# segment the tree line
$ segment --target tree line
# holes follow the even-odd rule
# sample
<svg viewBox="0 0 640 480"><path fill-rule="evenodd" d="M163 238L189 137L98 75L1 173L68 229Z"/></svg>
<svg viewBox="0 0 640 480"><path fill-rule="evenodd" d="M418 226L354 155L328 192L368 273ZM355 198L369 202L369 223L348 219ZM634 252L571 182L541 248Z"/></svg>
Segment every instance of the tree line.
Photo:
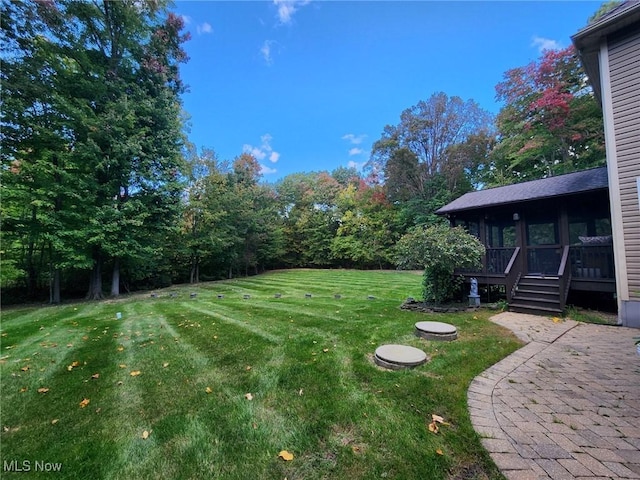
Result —
<svg viewBox="0 0 640 480"><path fill-rule="evenodd" d="M294 267L390 268L398 264L396 243L406 235L417 235L415 229L445 221L433 212L466 191L518 182L603 165L605 160L602 117L573 48L545 52L534 63L506 71L495 91L503 106L496 118L473 101L439 92L400 113L398 124L385 126L362 173L351 168L292 174L273 184L263 183L257 160L245 152L234 159L219 159L214 150L192 147L184 132L184 114L180 97L186 89L179 76L179 65L188 60L182 46L189 38L180 17L171 12L165 0L127 0L117 1L43 0L32 2L1 1L2 83L1 257L3 302L47 298L57 304L63 295L96 299L126 291L251 274L267 269Z"/></svg>

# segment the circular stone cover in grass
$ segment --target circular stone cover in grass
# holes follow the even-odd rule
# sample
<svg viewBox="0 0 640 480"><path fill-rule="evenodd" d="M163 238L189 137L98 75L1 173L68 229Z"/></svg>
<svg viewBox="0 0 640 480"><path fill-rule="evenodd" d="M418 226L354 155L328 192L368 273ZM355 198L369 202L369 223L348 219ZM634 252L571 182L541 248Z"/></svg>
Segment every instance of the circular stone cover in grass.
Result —
<svg viewBox="0 0 640 480"><path fill-rule="evenodd" d="M423 364L427 362L427 356L422 350L409 346L389 344L378 347L375 352L374 360L376 364L382 367L396 370L406 368L412 368Z"/></svg>
<svg viewBox="0 0 640 480"><path fill-rule="evenodd" d="M457 337L457 330L455 326L442 322L424 321L415 323L415 334L420 337L430 340L449 341L454 341Z"/></svg>

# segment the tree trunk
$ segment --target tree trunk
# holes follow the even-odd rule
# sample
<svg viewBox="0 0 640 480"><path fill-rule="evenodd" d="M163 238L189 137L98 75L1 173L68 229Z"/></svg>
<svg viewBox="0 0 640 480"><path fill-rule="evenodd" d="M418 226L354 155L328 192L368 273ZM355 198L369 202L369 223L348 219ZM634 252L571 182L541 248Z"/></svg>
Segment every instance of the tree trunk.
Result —
<svg viewBox="0 0 640 480"><path fill-rule="evenodd" d="M100 252L95 252L94 257L93 266L90 278L89 290L86 296L87 300L99 300L103 298L102 286L101 259Z"/></svg>
<svg viewBox="0 0 640 480"><path fill-rule="evenodd" d="M199 257L195 255L192 259L191 265L190 278L190 282L191 284L195 283L199 283Z"/></svg>
<svg viewBox="0 0 640 480"><path fill-rule="evenodd" d="M61 304L60 283L60 269L54 268L52 274L50 294L50 304Z"/></svg>
<svg viewBox="0 0 640 480"><path fill-rule="evenodd" d="M111 292L111 296L117 297L120 293L120 260L117 256L114 261L112 276Z"/></svg>

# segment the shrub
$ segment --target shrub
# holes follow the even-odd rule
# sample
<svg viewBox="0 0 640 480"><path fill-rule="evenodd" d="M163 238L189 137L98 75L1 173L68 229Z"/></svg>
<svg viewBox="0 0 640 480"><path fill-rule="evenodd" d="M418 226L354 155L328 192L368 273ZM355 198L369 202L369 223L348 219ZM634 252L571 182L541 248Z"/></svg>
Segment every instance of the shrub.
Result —
<svg viewBox="0 0 640 480"><path fill-rule="evenodd" d="M425 301L440 304L451 299L455 290L459 284L459 280L455 278L454 273L455 269L466 268L472 269L481 267L481 258L485 248L477 238L469 234L461 227L452 228L446 225L433 225L426 227L416 227L401 238L396 245L396 263L399 268L414 268L419 265L425 269L423 284Z"/></svg>

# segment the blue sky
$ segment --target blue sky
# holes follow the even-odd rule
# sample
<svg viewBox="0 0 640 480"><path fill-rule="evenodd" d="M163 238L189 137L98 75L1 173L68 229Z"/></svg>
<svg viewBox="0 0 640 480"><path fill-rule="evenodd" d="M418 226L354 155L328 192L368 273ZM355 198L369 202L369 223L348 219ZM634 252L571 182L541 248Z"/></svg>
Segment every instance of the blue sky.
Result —
<svg viewBox="0 0 640 480"><path fill-rule="evenodd" d="M274 0L257 2L239 1L177 1L173 10L182 15L193 38L184 45L191 60L181 68L181 76L190 89L183 97L184 107L190 117L189 139L199 148L213 148L222 160L231 160L246 151L254 154L263 168L263 180L272 182L292 173L335 169L340 166L361 166L368 160L372 144L380 137L385 124L397 124L402 111L437 92L474 100L491 113L498 113L500 106L495 100L495 87L507 69L525 65L538 58L543 48L558 48L570 45L570 36L585 25L589 16L602 4L596 1L495 1L448 2L418 1L312 1Z"/></svg>

